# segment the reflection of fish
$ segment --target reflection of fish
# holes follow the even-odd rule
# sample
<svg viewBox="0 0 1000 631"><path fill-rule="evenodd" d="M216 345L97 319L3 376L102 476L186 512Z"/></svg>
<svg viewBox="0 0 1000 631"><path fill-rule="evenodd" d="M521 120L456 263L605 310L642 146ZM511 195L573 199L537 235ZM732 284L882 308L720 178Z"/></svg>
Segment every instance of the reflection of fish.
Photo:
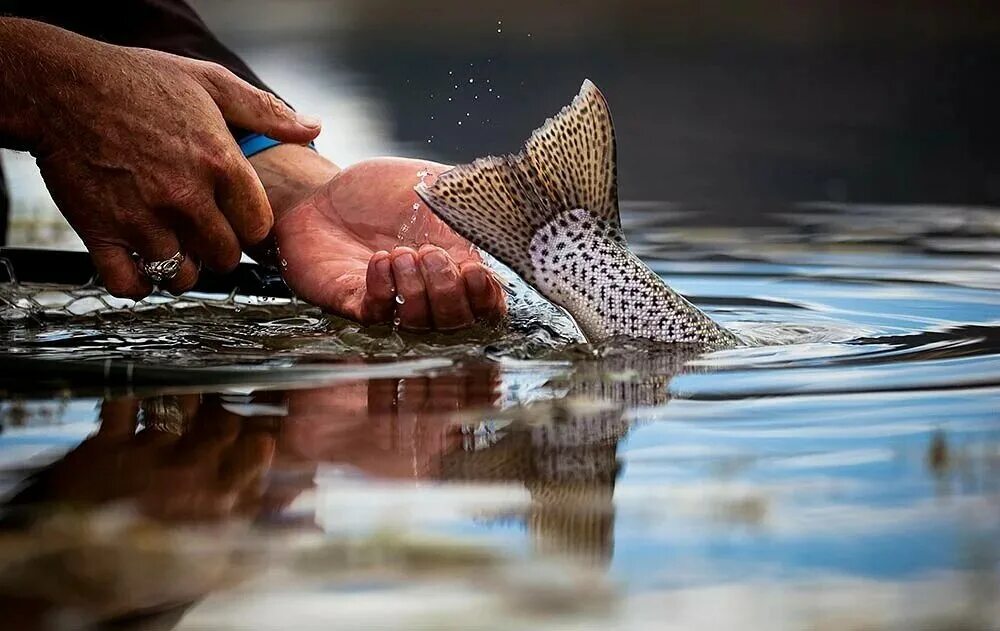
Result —
<svg viewBox="0 0 1000 631"><path fill-rule="evenodd" d="M486 158L443 172L431 186L421 182L415 189L421 198L455 230L510 266L542 294L571 313L591 343L620 335L663 342L691 342L713 347L732 346L737 338L671 289L626 247L618 211L615 134L606 100L594 84L587 80L573 102L532 134L520 154Z"/></svg>

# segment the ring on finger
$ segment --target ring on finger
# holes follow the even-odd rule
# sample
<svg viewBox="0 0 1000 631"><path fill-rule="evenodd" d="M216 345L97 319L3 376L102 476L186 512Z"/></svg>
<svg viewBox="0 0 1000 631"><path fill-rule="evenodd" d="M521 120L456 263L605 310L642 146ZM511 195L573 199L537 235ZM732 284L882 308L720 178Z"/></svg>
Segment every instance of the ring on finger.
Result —
<svg viewBox="0 0 1000 631"><path fill-rule="evenodd" d="M160 283L164 281L173 279L179 273L181 265L185 259L185 255L179 251L167 259L152 261L146 261L140 258L138 264L140 271L151 281L155 283Z"/></svg>

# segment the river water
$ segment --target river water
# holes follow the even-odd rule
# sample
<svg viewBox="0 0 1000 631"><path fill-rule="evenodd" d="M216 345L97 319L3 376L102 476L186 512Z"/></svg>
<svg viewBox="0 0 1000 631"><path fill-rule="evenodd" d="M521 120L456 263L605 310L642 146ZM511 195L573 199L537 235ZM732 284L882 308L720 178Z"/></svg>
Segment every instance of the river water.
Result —
<svg viewBox="0 0 1000 631"><path fill-rule="evenodd" d="M0 447L0 491L5 499L0 545L0 588L5 608L28 628L44 618L72 628L122 616L137 628L218 629L567 629L997 629L1000 613L1000 223L993 208L806 204L767 214L765 225L743 227L699 221L683 206L625 202L624 223L632 246L667 282L751 343L706 355L620 342L594 349L578 342L572 323L514 282L511 323L501 329L416 339L386 327L367 330L288 302L188 300L140 313L64 317L5 312ZM62 310L72 295L8 286Z"/></svg>

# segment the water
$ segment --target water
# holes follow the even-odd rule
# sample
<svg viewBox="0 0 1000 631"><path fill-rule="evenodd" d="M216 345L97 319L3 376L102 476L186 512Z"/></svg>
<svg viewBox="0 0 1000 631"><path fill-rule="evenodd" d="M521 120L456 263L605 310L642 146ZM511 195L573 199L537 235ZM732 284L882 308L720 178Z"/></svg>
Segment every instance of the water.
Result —
<svg viewBox="0 0 1000 631"><path fill-rule="evenodd" d="M1000 618L1000 267L996 258L1000 224L993 209L808 205L769 214L766 226L692 225L690 210L659 204L625 204L624 223L634 249L674 287L754 344L706 355L619 342L595 349L580 344L571 324L507 276L513 313L509 329L482 328L458 335L411 336L387 326L368 330L293 304L229 304L97 319L51 320L5 327L0 486L8 497L7 521L0 537L0 587L5 609L28 619L55 612L77 624L144 611L181 629L391 628L770 629L995 629Z"/></svg>

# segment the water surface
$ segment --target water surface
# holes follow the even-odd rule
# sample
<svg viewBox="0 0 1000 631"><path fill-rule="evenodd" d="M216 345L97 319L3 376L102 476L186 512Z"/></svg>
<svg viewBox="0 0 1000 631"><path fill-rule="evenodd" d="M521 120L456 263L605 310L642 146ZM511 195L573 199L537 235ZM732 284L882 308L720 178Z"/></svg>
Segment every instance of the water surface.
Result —
<svg viewBox="0 0 1000 631"><path fill-rule="evenodd" d="M624 221L632 246L666 281L753 343L709 354L619 342L595 349L580 343L571 323L518 286L510 328L417 338L384 327L365 330L302 305L246 300L190 300L95 316L76 292L4 287L6 299L31 294L37 314L4 308L0 483L6 506L0 545L0 590L7 609L29 621L48 615L80 625L125 615L141 628L215 629L356 628L997 629L1000 550L1000 222L992 208L803 205L770 213L766 227L711 225L688 209L655 203L625 203ZM90 316L63 317L71 304Z"/></svg>

